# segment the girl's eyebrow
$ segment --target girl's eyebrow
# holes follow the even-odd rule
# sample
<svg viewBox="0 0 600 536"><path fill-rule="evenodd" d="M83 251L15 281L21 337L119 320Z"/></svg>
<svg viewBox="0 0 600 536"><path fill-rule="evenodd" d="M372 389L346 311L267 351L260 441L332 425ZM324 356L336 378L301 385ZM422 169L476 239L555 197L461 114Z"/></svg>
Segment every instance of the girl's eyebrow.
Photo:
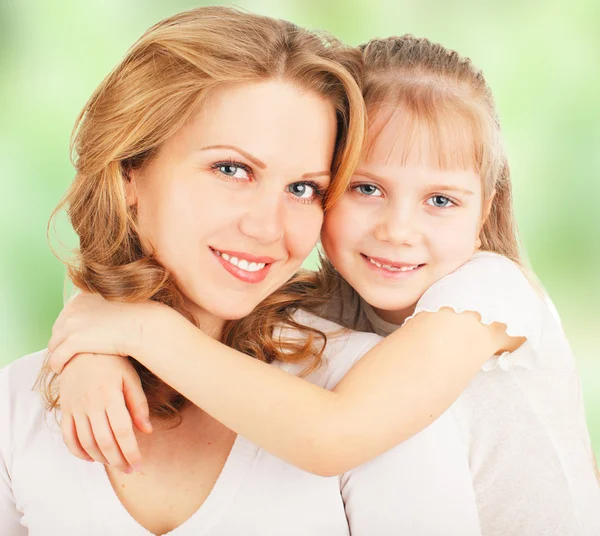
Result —
<svg viewBox="0 0 600 536"><path fill-rule="evenodd" d="M435 190L452 191L458 192L462 193L466 195L474 195L474 192L473 192L469 190L452 185L436 184L432 185L428 185L428 188Z"/></svg>
<svg viewBox="0 0 600 536"><path fill-rule="evenodd" d="M376 181L386 181L386 179L382 177L372 173L365 171L361 171L359 170L354 173L354 175L361 176Z"/></svg>
<svg viewBox="0 0 600 536"><path fill-rule="evenodd" d="M427 188L433 190L452 191L459 192L465 195L474 195L474 192L454 185L442 184L433 184L431 185L427 185ZM357 176L362 176L369 179L380 182L385 182L390 179L385 179L384 177L365 171L357 171L353 174Z"/></svg>

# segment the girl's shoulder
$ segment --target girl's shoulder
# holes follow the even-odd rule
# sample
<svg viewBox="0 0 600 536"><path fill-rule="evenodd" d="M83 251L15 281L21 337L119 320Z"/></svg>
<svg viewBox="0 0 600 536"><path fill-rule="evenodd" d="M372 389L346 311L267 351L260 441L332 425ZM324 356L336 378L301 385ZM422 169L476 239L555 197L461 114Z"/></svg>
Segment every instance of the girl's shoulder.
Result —
<svg viewBox="0 0 600 536"><path fill-rule="evenodd" d="M522 363L533 360L539 350L549 310L549 300L533 275L507 257L491 252L478 252L467 262L429 287L417 303L413 316L421 312L436 312L445 307L459 313L470 311L478 314L483 324L488 325L498 323L506 325L506 333L513 337L524 337L527 341L511 357L512 361ZM494 366L505 363L507 356L502 359L494 359Z"/></svg>
<svg viewBox="0 0 600 536"><path fill-rule="evenodd" d="M478 252L469 260L454 271L440 279L429 287L417 303L417 309L432 307L449 307L461 312L460 308L481 313L483 323L488 324L483 315L491 309L506 309L510 311L525 310L529 313L536 313L547 303L547 298L540 284L536 282L534 275L507 257L491 252Z"/></svg>

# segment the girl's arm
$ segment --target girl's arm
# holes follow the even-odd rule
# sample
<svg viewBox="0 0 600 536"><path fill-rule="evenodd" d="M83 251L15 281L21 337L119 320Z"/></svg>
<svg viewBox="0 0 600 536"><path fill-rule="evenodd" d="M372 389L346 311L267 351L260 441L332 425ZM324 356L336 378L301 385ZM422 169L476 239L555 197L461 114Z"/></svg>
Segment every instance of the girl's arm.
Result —
<svg viewBox="0 0 600 536"><path fill-rule="evenodd" d="M238 352L212 339L191 325L162 326L166 333L188 333L184 336L168 338L150 336L148 347L154 347L150 353L141 349L134 354L143 364L209 414L239 434L288 462L310 472L326 476L337 475L371 459L417 433L442 414L456 399L490 356L505 351L514 351L524 339L509 337L501 324L483 325L476 313L468 312L458 314L446 308L435 313L421 313L369 351L352 368L333 390L329 391ZM151 332L156 333L160 329L158 325Z"/></svg>
<svg viewBox="0 0 600 536"><path fill-rule="evenodd" d="M446 308L434 313L421 313L364 355L332 391L328 391L230 348L212 339L175 312L165 307L149 307L144 314L138 304L110 304L121 313L108 315L122 329L128 306L138 307L131 315L129 336L116 338L116 342L110 344L104 334L92 333L99 324L84 314L79 314L79 322L64 320L57 328L49 347L56 370L77 352L129 353L190 400L229 428L282 459L307 471L325 476L340 474L395 446L427 426L450 406L489 357L496 353L515 350L525 339L508 336L502 324L483 325L477 313L467 312L458 314ZM99 313L101 297L95 296L78 297L74 300L91 299L86 311L93 316Z"/></svg>

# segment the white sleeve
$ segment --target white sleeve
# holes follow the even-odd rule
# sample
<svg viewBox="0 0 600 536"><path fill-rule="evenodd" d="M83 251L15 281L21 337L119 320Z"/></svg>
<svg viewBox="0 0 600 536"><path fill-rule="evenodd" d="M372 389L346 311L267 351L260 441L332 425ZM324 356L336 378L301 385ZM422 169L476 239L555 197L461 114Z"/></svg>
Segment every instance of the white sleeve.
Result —
<svg viewBox="0 0 600 536"><path fill-rule="evenodd" d="M0 370L0 534L3 536L27 536L28 532L26 528L20 524L21 514L16 508L15 499L12 492L9 468L10 464L10 451L9 447L10 431L10 421L9 417L11 408L9 406L9 367Z"/></svg>
<svg viewBox="0 0 600 536"><path fill-rule="evenodd" d="M466 452L452 415L447 412L422 431L393 449L363 465L341 476L341 491L352 536L359 536L407 534L413 536L479 536L481 532L473 485Z"/></svg>
<svg viewBox="0 0 600 536"><path fill-rule="evenodd" d="M449 308L457 312L471 311L480 314L482 324L489 325L498 322L506 325L506 334L515 337L526 337L526 342L509 356L512 363L530 368L534 364L527 362L533 359L539 348L543 327L544 294L541 289L536 289L520 267L506 257L494 253L480 252L455 271L439 280L426 291L416 305L413 317L421 312L436 312L443 308ZM496 357L482 368L488 370L493 361L493 367L500 361Z"/></svg>

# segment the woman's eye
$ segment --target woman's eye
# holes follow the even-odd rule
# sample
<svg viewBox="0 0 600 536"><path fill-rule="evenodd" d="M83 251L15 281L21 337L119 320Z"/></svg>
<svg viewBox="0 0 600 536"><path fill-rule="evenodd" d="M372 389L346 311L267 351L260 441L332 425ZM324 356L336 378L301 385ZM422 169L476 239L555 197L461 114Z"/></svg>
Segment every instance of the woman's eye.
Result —
<svg viewBox="0 0 600 536"><path fill-rule="evenodd" d="M248 170L244 167L231 163L218 163L214 165L214 169L218 170L222 174L235 179L244 180L249 178Z"/></svg>
<svg viewBox="0 0 600 536"><path fill-rule="evenodd" d="M434 195L427 200L427 204L434 207L439 208L447 208L456 204L450 200L450 199L444 196L440 195Z"/></svg>
<svg viewBox="0 0 600 536"><path fill-rule="evenodd" d="M376 197L380 197L383 195L380 189L375 186L371 184L361 184L354 187L353 189L357 191L361 194L367 196Z"/></svg>
<svg viewBox="0 0 600 536"><path fill-rule="evenodd" d="M287 187L287 191L296 197L303 199L312 199L317 193L315 187L309 184L305 183L293 183Z"/></svg>

